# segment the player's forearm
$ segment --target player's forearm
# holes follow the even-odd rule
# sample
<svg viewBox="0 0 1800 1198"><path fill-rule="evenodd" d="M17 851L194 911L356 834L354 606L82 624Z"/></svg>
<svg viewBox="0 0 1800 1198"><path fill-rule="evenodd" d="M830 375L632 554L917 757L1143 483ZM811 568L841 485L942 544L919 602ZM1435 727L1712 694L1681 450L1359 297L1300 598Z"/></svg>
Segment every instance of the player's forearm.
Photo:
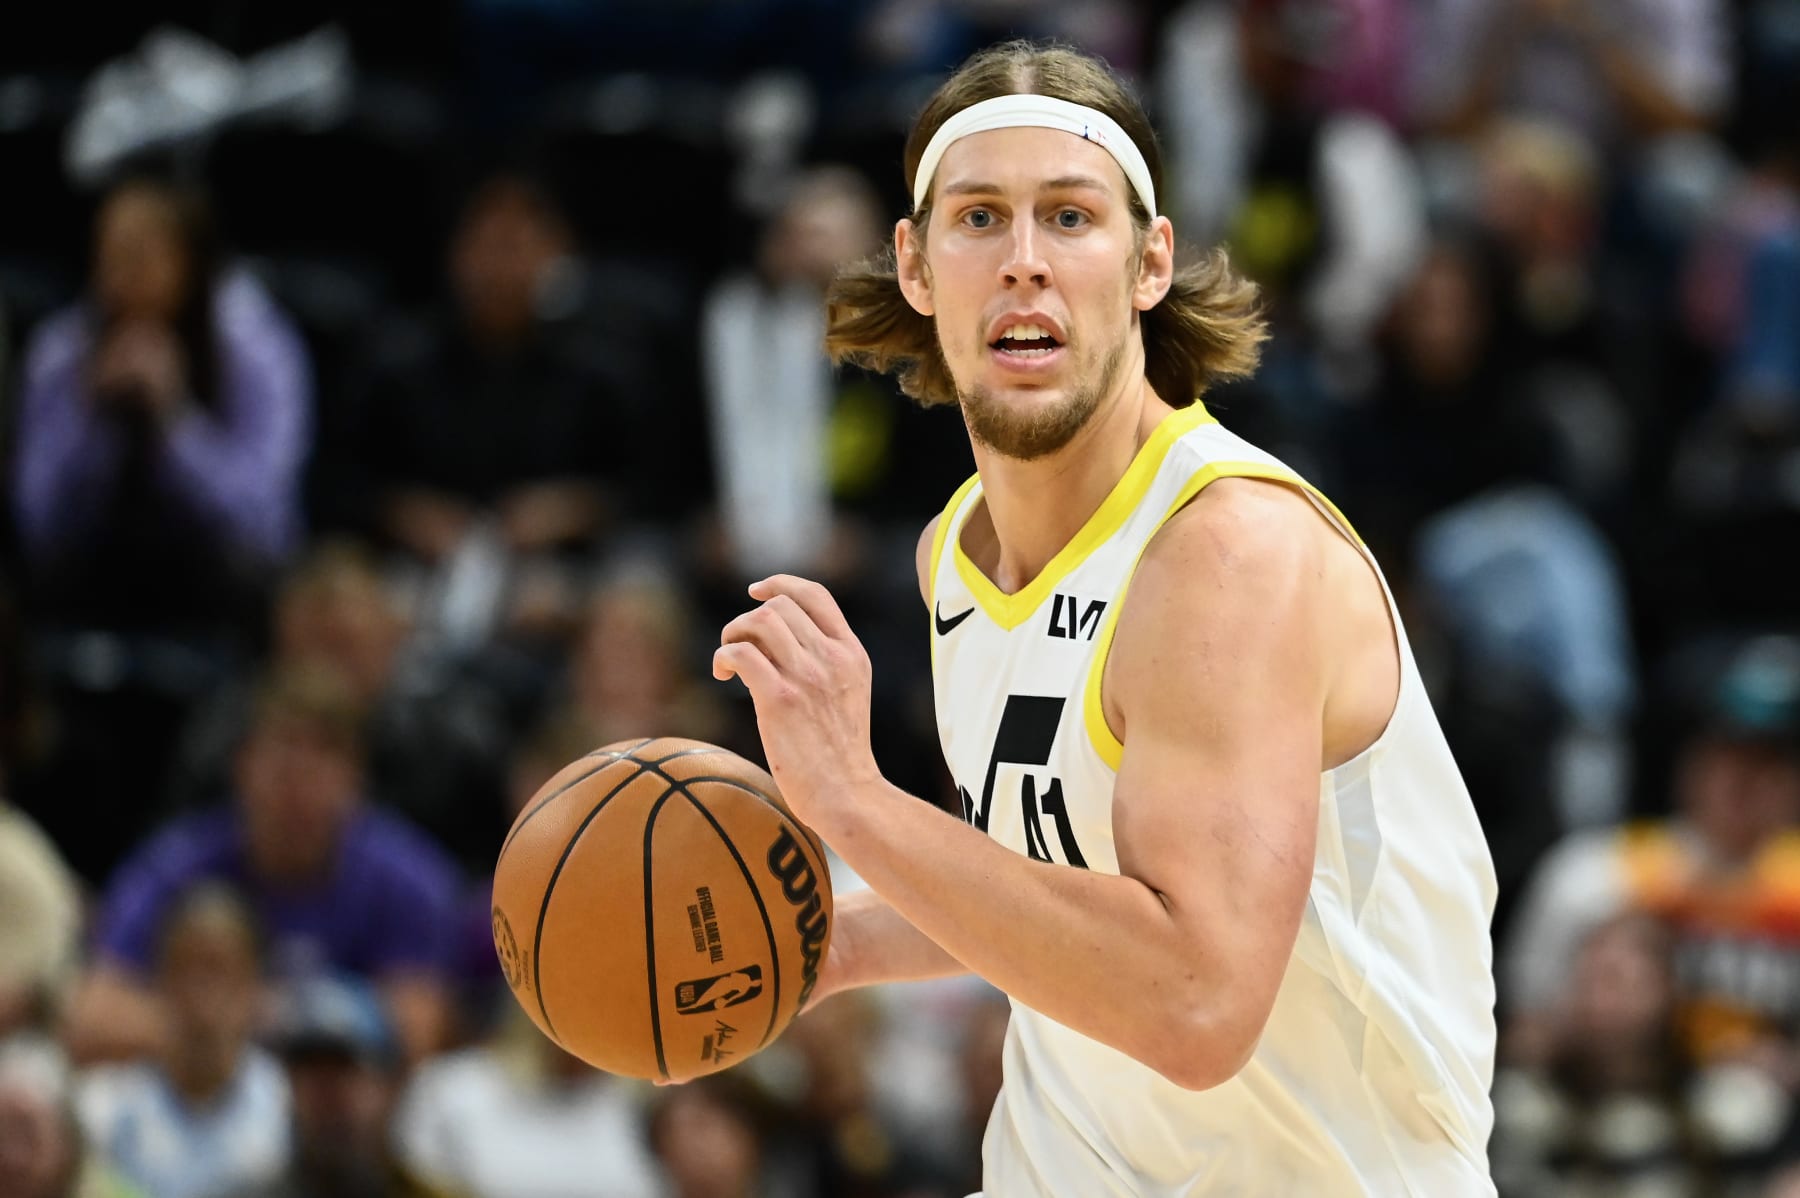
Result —
<svg viewBox="0 0 1800 1198"><path fill-rule="evenodd" d="M815 1002L836 992L874 984L922 980L968 972L967 968L898 913L877 891L860 889L837 898L831 946L815 991Z"/></svg>
<svg viewBox="0 0 1800 1198"><path fill-rule="evenodd" d="M1244 1026L1245 1012L1231 1006L1229 979L1207 952L1204 939L1178 926L1161 896L1135 879L1035 861L1013 852L960 821L885 784L871 793L844 796L818 831L901 919L940 947L941 951L1032 1009L1141 1061L1182 1085L1202 1089L1234 1075L1254 1045L1261 1028Z"/></svg>

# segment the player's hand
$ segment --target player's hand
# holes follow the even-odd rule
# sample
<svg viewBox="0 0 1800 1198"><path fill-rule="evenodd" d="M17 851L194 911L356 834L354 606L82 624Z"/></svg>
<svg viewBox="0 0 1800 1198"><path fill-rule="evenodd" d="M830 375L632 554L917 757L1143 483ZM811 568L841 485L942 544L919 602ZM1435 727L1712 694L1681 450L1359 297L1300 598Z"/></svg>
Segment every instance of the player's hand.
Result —
<svg viewBox="0 0 1800 1198"><path fill-rule="evenodd" d="M722 681L736 676L750 690L770 771L796 817L816 828L829 793L881 778L870 746L871 669L868 657L830 593L820 583L779 574L751 585L748 593L761 604L727 624L713 660L713 674Z"/></svg>

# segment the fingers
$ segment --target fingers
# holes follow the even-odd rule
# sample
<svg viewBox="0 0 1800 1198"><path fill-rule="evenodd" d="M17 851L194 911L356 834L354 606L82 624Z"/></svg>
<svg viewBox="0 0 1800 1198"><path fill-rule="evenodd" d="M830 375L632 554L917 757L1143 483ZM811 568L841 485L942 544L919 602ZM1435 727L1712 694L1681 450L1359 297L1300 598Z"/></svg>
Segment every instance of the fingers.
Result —
<svg viewBox="0 0 1800 1198"><path fill-rule="evenodd" d="M806 646L802 638L815 642L823 640L816 628L811 628L803 613L790 603L779 605L767 602L735 618L721 631L721 643L725 645L742 642L752 643L759 647L770 662L782 669L794 669L805 655ZM783 613L779 606L787 606L791 611Z"/></svg>
<svg viewBox="0 0 1800 1198"><path fill-rule="evenodd" d="M746 641L739 641L720 646L713 655L713 674L717 680L726 681L734 677L740 679L751 691L753 696L759 693L771 693L781 680L779 672L756 644Z"/></svg>
<svg viewBox="0 0 1800 1198"><path fill-rule="evenodd" d="M751 597L767 602L778 596L785 596L798 606L818 629L832 640L854 639L854 634L829 590L820 583L795 576L782 574L773 576L752 584L749 589Z"/></svg>

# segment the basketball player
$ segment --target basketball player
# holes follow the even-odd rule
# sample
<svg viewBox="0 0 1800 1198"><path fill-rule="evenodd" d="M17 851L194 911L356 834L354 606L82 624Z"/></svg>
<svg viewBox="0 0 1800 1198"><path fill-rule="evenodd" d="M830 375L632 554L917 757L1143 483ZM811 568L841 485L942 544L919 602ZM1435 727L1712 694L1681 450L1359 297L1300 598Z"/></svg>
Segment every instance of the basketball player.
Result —
<svg viewBox="0 0 1800 1198"><path fill-rule="evenodd" d="M1262 334L1251 289L1219 257L1179 269L1169 220L1158 214L1159 153L1144 113L1102 64L1065 49L1011 43L972 58L930 100L906 148L914 212L896 225L893 266L845 276L833 293L829 343L835 355L890 369L924 402L960 404L979 468L918 542L942 744L962 797L963 822L886 784L869 750L869 661L828 592L810 581L776 576L750 588L760 606L726 626L713 668L748 685L773 773L791 805L873 888L844 898L820 991L973 970L1012 998L1003 1082L983 1145L987 1198L1227 1195L1491 1195L1485 1156L1494 1037L1489 920L1496 886L1488 852L1380 573L1342 515L1284 464L1220 427L1197 399L1211 381L1251 370Z"/></svg>

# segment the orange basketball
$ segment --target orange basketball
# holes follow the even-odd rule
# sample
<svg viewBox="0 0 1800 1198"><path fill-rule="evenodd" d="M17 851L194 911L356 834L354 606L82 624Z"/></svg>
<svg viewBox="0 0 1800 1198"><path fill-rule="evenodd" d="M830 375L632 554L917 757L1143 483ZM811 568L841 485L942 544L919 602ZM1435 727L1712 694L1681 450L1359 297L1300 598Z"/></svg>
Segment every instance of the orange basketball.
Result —
<svg viewBox="0 0 1800 1198"><path fill-rule="evenodd" d="M602 1070L638 1078L684 1080L729 1067L774 1041L811 994L830 939L833 905L822 844L788 812L767 772L725 749L689 740L662 738L604 746L564 768L522 809L501 849L494 881L492 924L497 955L516 999L541 1029L566 1050Z"/></svg>

